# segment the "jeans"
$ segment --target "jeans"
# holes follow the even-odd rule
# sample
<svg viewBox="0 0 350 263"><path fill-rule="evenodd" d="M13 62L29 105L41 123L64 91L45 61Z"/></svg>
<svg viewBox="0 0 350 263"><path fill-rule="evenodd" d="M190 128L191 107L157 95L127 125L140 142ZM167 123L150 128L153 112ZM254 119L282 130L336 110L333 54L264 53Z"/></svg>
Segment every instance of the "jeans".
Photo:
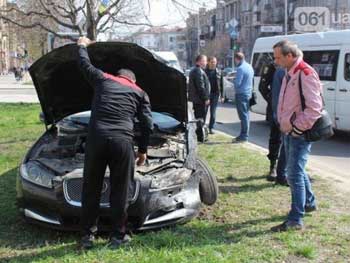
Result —
<svg viewBox="0 0 350 263"><path fill-rule="evenodd" d="M290 135L283 135L287 164L287 179L290 186L292 199L291 209L288 215L288 221L294 222L298 224L302 224L302 218L305 212L305 206L315 206L315 197L312 191L311 184L308 176L306 173L305 168L307 161L311 148L311 143L306 141L303 137L293 137Z"/></svg>
<svg viewBox="0 0 350 263"><path fill-rule="evenodd" d="M213 129L216 121L216 111L218 103L219 98L219 94L217 93L215 94L210 94L210 114L209 129Z"/></svg>
<svg viewBox="0 0 350 263"><path fill-rule="evenodd" d="M277 169L277 174L276 181L282 182L282 181L286 180L287 170L287 168L286 157L284 144L282 143L280 150L280 153L278 158Z"/></svg>
<svg viewBox="0 0 350 263"><path fill-rule="evenodd" d="M235 97L236 102L236 106L239 118L241 122L241 130L240 135L237 137L242 140L248 140L249 134L249 102L251 95L252 94L236 94Z"/></svg>

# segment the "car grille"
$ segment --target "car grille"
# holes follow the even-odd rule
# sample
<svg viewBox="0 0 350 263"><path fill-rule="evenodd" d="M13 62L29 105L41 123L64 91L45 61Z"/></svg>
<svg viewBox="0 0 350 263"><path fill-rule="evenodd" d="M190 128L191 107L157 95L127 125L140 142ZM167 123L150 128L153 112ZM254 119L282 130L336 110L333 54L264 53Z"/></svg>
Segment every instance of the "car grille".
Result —
<svg viewBox="0 0 350 263"><path fill-rule="evenodd" d="M66 201L70 204L74 206L81 207L82 192L83 178L71 178L64 180L63 184L64 194ZM104 178L103 186L101 191L100 206L103 207L110 207L109 201L110 191L110 187L109 178ZM133 181L129 186L129 196L128 198L130 203L134 203L137 198L140 186L139 181Z"/></svg>

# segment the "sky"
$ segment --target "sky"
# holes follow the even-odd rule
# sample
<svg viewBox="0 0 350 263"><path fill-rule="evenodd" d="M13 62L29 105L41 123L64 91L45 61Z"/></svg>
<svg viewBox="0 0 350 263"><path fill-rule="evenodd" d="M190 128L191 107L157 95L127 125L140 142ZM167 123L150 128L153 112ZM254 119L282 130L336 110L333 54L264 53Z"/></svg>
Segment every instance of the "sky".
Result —
<svg viewBox="0 0 350 263"><path fill-rule="evenodd" d="M188 11L194 13L198 11L199 7L204 6L208 9L215 7L216 0L176 0L179 4L175 5L171 0L150 0L151 6L150 10L146 10L153 25L158 26L162 25L175 26L185 26L185 20L188 15ZM148 7L147 0L144 1Z"/></svg>

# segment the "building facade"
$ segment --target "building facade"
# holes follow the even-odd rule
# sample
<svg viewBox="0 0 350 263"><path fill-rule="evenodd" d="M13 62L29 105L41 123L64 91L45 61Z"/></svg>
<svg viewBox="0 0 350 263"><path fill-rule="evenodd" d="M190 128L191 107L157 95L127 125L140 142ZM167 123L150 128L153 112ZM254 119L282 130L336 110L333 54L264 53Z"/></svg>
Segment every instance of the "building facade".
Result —
<svg viewBox="0 0 350 263"><path fill-rule="evenodd" d="M185 68L186 66L187 53L186 50L186 29L178 27L174 28L154 27L147 30L141 30L135 33L131 36L125 39L125 41L135 43L141 46L150 50L157 51L171 51L175 53L182 67Z"/></svg>
<svg viewBox="0 0 350 263"><path fill-rule="evenodd" d="M1 18L0 21L0 74L4 74L7 73L10 67L10 62L9 43L9 30L7 22L6 24ZM7 1L5 0L0 0L0 9L6 9L7 7Z"/></svg>
<svg viewBox="0 0 350 263"><path fill-rule="evenodd" d="M194 14L190 14L186 21L187 35L187 49L188 57L187 61L188 65L193 65L195 56L200 53L204 53L207 55L214 55L219 59L219 63L224 67L233 65L232 58L234 52L239 51L244 53L248 61L250 60L252 51L255 41L258 37L264 37L288 33L289 34L302 33L297 30L294 25L294 21L295 9L299 7L328 7L332 18L328 30L350 29L350 18L342 17L342 14L350 14L350 1L346 0L287 0L287 28L285 28L285 0L217 0L216 8L211 10L207 10L200 8L198 13ZM347 19L348 23L341 23Z"/></svg>

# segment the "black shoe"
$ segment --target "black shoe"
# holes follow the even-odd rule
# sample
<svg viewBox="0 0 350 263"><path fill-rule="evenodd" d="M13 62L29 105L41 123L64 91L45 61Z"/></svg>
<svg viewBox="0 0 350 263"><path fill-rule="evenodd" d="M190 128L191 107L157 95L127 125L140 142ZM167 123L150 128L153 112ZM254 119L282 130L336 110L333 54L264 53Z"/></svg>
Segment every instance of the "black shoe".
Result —
<svg viewBox="0 0 350 263"><path fill-rule="evenodd" d="M289 185L286 179L282 179L276 178L275 183L276 185L289 186Z"/></svg>
<svg viewBox="0 0 350 263"><path fill-rule="evenodd" d="M243 139L239 137L234 138L232 139L232 143L245 143L249 141L247 139Z"/></svg>
<svg viewBox="0 0 350 263"><path fill-rule="evenodd" d="M304 209L306 213L310 213L316 211L317 209L317 207L315 206L308 206L306 205Z"/></svg>
<svg viewBox="0 0 350 263"><path fill-rule="evenodd" d="M213 135L214 134L216 133L211 129L209 129L209 134Z"/></svg>
<svg viewBox="0 0 350 263"><path fill-rule="evenodd" d="M303 225L294 222L288 221L286 221L281 224L273 227L271 229L272 232L283 232L291 230L297 230L295 231L303 230Z"/></svg>
<svg viewBox="0 0 350 263"><path fill-rule="evenodd" d="M269 173L266 178L266 180L272 182L276 180L277 176L276 167L275 169L274 167L270 169Z"/></svg>
<svg viewBox="0 0 350 263"><path fill-rule="evenodd" d="M130 236L126 234L122 239L117 237L111 237L109 241L109 247L112 249L117 249L123 244L129 243L131 241L131 237Z"/></svg>
<svg viewBox="0 0 350 263"><path fill-rule="evenodd" d="M81 238L80 245L81 248L87 250L92 248L93 246L93 242L95 239L94 235L92 234L87 234L89 235L85 235Z"/></svg>

